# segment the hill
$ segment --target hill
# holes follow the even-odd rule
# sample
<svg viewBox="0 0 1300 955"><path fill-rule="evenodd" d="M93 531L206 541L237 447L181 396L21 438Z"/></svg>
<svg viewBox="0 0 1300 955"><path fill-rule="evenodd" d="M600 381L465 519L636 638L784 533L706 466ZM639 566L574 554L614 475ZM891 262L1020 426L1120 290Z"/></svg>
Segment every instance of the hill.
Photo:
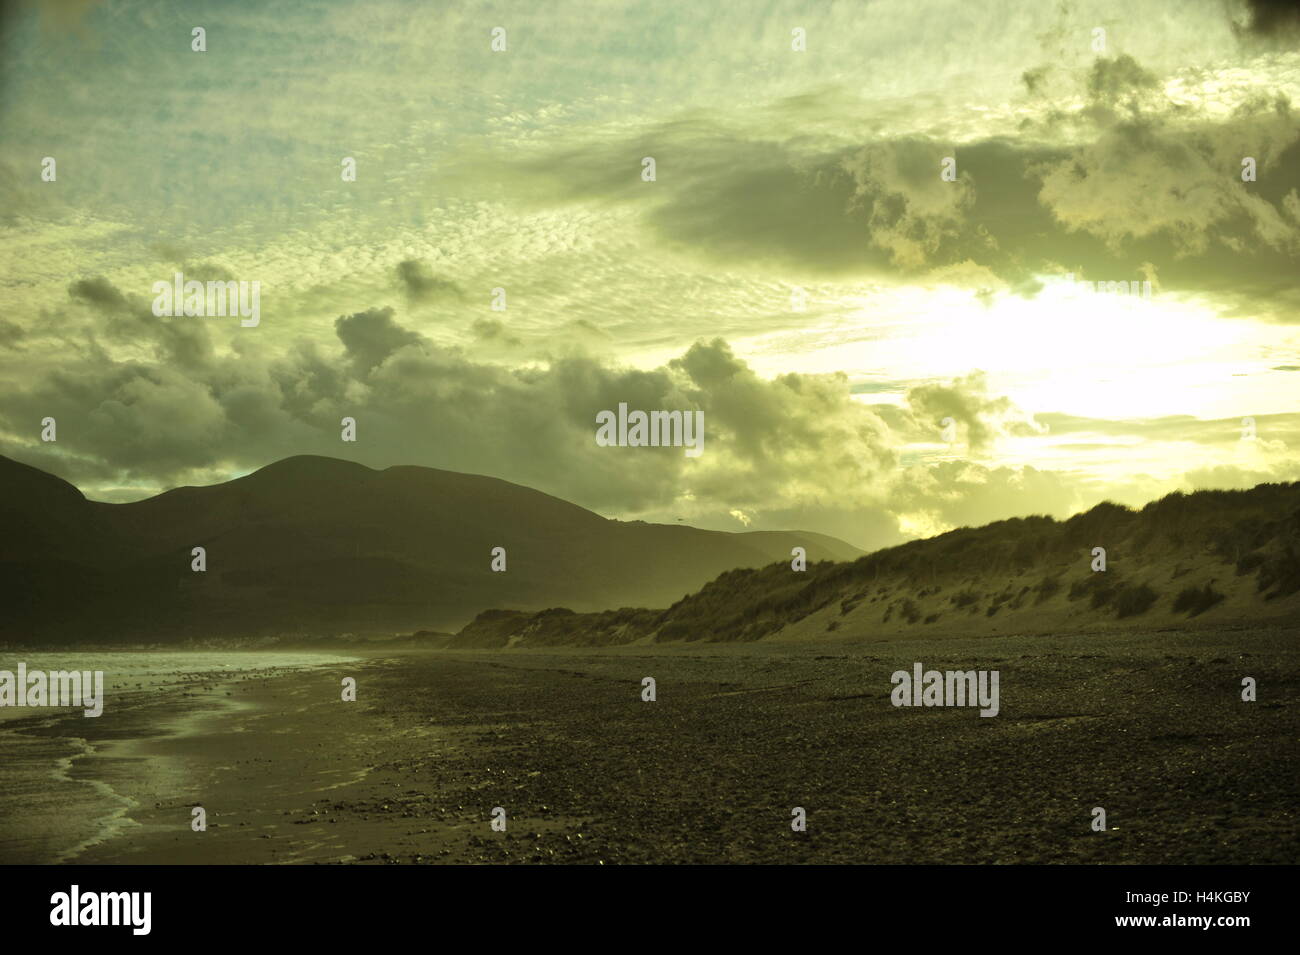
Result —
<svg viewBox="0 0 1300 955"><path fill-rule="evenodd" d="M415 630L455 630L487 607L533 610L561 603L586 611L627 604L666 605L727 570L787 559L793 546L804 546L811 559L842 559L860 552L835 538L798 532L724 533L683 526L609 520L566 501L494 478L405 465L379 470L332 458L299 455L217 486L178 488L140 502L112 504L89 501L67 481L0 456L0 568L9 594L0 623L0 638L22 643L103 643L294 635L383 634ZM207 572L191 571L191 548L206 548ZM506 572L491 571L491 550L506 548Z"/></svg>

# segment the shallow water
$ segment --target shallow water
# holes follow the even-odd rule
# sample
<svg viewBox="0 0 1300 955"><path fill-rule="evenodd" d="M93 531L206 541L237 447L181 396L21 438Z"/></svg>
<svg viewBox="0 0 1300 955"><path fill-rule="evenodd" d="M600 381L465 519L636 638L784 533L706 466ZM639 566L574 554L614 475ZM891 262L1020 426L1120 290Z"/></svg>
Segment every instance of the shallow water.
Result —
<svg viewBox="0 0 1300 955"><path fill-rule="evenodd" d="M107 741L124 741L140 735L183 733L186 721L195 709L223 709L241 705L214 691L224 682L293 669L340 666L357 658L343 655L313 652L242 651L216 652L97 651L0 654L0 669L16 673L20 661L31 671L103 671L103 715L87 718L80 707L0 707L0 864L63 861L135 824L126 815L134 804L103 781L103 774L78 772L79 761L107 756ZM146 713L146 706L168 700L166 725L159 725L158 713Z"/></svg>
<svg viewBox="0 0 1300 955"><path fill-rule="evenodd" d="M134 694L187 686L201 686L228 676L260 670L333 665L356 659L348 656L318 652L240 651L167 651L113 651L30 653L8 651L0 654L0 671L16 672L20 662L26 664L27 671L103 671L105 713L117 702L131 702ZM0 722L50 715L75 714L80 707L32 707L0 706Z"/></svg>

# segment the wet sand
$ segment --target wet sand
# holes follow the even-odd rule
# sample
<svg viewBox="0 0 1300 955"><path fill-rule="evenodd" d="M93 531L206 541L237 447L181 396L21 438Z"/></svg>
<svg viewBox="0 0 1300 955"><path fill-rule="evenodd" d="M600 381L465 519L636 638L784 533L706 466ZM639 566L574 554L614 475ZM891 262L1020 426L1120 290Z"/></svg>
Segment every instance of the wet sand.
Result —
<svg viewBox="0 0 1300 955"><path fill-rule="evenodd" d="M113 724L75 721L94 753L72 760L69 776L106 786L121 807L116 829L74 857L84 863L712 863L1295 863L1300 857L1300 646L1296 629L1145 634L743 645L701 644L542 651L411 651L374 656L344 668L249 678L184 698L156 700ZM970 708L894 708L889 675L918 661L933 669L999 669L1002 713L986 719ZM340 701L340 675L357 677L358 702ZM207 808L208 832L190 831L191 806ZM1241 677L1258 680L1259 702L1240 701ZM807 809L808 831L790 831L791 808ZM507 831L492 831L489 816L497 805L507 810ZM1089 828L1095 806L1106 808L1109 832ZM658 701L641 701L641 679L656 678Z"/></svg>

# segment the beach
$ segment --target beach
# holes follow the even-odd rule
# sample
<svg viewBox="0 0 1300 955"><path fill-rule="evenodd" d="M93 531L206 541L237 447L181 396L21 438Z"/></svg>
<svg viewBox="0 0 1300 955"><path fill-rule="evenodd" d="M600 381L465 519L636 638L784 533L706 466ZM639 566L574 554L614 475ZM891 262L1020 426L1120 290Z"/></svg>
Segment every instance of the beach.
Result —
<svg viewBox="0 0 1300 955"><path fill-rule="evenodd" d="M195 687L162 688L89 719L69 716L11 723L0 743L6 775L49 761L59 783L43 793L10 792L0 827L0 862L203 864L258 863L1293 863L1300 857L1295 816L1300 775L1300 655L1294 628L1139 632L1111 635L723 644L701 643L523 651L371 650L330 666L242 672ZM988 719L971 707L892 706L890 674L918 663L940 670L996 669L1000 675L1000 712ZM1241 701L1242 677L1257 680L1257 702ZM341 680L356 679L356 702L343 702ZM206 832L190 828L195 805L206 811ZM806 812L806 832L790 828L795 808ZM655 701L642 700L644 677L655 679ZM495 808L505 809L505 832L490 826ZM1097 807L1105 808L1106 831L1091 827Z"/></svg>

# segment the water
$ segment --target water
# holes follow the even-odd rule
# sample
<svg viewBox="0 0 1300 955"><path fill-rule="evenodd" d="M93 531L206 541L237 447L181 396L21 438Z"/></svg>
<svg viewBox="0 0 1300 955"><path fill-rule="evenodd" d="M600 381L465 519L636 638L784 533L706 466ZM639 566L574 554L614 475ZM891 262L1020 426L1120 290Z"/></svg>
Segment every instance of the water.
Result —
<svg viewBox="0 0 1300 955"><path fill-rule="evenodd" d="M239 651L210 652L206 651L113 651L33 653L7 651L0 654L0 668L16 674L19 662L25 663L28 671L102 671L104 675L104 707L106 714L115 702L130 702L149 692L209 684L227 677L259 671L301 667L338 665L356 658L347 656L316 652ZM0 706L0 724L11 720L76 713L80 707L56 707L40 708Z"/></svg>
<svg viewBox="0 0 1300 955"><path fill-rule="evenodd" d="M112 651L41 653L13 653L0 653L0 669L16 673L19 662L25 663L28 671L103 671L103 715L93 718L82 716L82 707L0 707L0 864L70 861L86 848L113 837L136 824L127 816L134 804L101 779L77 770L80 760L96 760L113 741L128 739L142 733L173 733L157 711L145 711L145 705L194 696L205 707L239 706L214 689L221 683L300 668L340 666L357 658L332 653L260 651L196 652ZM161 713L182 720L185 708L168 704Z"/></svg>

